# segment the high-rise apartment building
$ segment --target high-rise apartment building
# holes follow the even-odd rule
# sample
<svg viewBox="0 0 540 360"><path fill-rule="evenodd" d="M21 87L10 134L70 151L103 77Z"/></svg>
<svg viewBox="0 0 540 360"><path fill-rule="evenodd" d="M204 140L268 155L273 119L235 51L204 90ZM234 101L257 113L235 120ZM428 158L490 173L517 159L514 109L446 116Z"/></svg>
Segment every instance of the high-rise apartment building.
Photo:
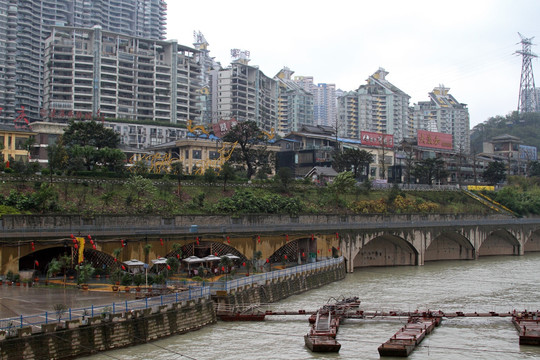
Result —
<svg viewBox="0 0 540 360"><path fill-rule="evenodd" d="M214 118L216 118L212 111L212 97L211 93L212 83L212 71L221 69L220 63L210 56L209 45L203 34L200 32L194 32L194 41L193 45L198 52L199 62L201 66L200 82L201 82L200 96L201 112L201 122L206 125L211 124Z"/></svg>
<svg viewBox="0 0 540 360"><path fill-rule="evenodd" d="M255 121L260 128L269 133L277 130L277 113L278 91L278 82L267 76L257 67L248 65L248 59L244 56L233 61L227 69L217 70L212 71L212 105L213 113L219 119L227 119L234 118L240 121L244 121L248 120Z"/></svg>
<svg viewBox="0 0 540 360"><path fill-rule="evenodd" d="M418 102L413 109L413 118L417 129L443 133L452 135L453 141L453 150L468 153L470 149L470 136L469 131L470 121L468 109L466 104L460 103L449 93L449 89L441 85L435 88L429 93L430 101Z"/></svg>
<svg viewBox="0 0 540 360"><path fill-rule="evenodd" d="M165 36L166 16L166 3L162 0L116 0L100 1L78 0L0 0L0 108L0 121L11 122L18 116L24 116L31 121L41 120L40 111L42 107L45 40L49 37L53 26L91 27L95 25L101 26L103 30L116 32L126 35L162 40Z"/></svg>
<svg viewBox="0 0 540 360"><path fill-rule="evenodd" d="M314 125L335 126L337 119L337 103L336 88L335 84L320 83L315 84L312 76L298 76L293 79L307 91L313 94L314 100Z"/></svg>
<svg viewBox="0 0 540 360"><path fill-rule="evenodd" d="M346 93L339 99L339 122L340 126L344 127L344 132L347 137L356 138L360 138L360 131L367 131L388 134L394 136L394 141L398 142L411 135L411 128L409 122L409 102L410 96L385 79L388 72L381 68L367 79L367 84L361 86L355 91Z"/></svg>
<svg viewBox="0 0 540 360"><path fill-rule="evenodd" d="M290 78L294 72L285 67L274 77L278 81L279 85L278 114L278 125L277 132L282 136L293 131L299 131L302 125L313 125L314 112L313 109L313 95L303 88L296 82Z"/></svg>
<svg viewBox="0 0 540 360"><path fill-rule="evenodd" d="M201 83L201 69L197 50L179 44L175 41L166 41L146 39L104 31L98 25L91 29L71 27L53 27L51 35L45 43L44 99L41 115L50 121L60 121L75 118L98 116L104 118L115 118L133 120L145 120L175 123L181 121L192 120L199 123L201 115L200 97Z"/></svg>

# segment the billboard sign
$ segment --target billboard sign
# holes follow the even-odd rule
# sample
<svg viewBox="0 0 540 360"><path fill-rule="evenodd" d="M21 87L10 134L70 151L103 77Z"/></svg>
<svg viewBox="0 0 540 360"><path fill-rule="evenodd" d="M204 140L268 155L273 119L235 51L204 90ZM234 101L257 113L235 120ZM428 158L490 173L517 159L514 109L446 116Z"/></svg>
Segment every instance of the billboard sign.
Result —
<svg viewBox="0 0 540 360"><path fill-rule="evenodd" d="M444 150L453 150L452 141L452 134L447 134L435 132L431 132L423 130L417 130L417 142L418 146L423 147L439 149Z"/></svg>
<svg viewBox="0 0 540 360"><path fill-rule="evenodd" d="M379 133L371 132L361 131L361 144L364 145L381 147L384 143L384 147L389 148L393 148L394 142L393 135Z"/></svg>
<svg viewBox="0 0 540 360"><path fill-rule="evenodd" d="M537 156L537 148L533 146L519 145L519 158L520 160L533 161L537 161L538 157Z"/></svg>
<svg viewBox="0 0 540 360"><path fill-rule="evenodd" d="M222 119L212 125L215 136L222 138L226 133L238 123L236 119L234 118L229 119L231 120L224 120Z"/></svg>

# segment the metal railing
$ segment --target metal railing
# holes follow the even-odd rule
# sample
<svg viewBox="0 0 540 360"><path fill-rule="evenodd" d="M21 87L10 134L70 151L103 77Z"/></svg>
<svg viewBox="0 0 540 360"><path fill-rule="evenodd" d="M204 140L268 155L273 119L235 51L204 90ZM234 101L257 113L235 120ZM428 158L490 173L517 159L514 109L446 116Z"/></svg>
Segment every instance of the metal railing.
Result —
<svg viewBox="0 0 540 360"><path fill-rule="evenodd" d="M275 271L271 271L263 274L258 274L239 279L190 285L183 291L165 295L134 300L129 300L102 305L79 308L69 308L65 310L48 312L31 315L22 315L15 317L0 319L0 331L4 330L11 334L15 329L30 326L40 329L42 324L60 323L61 321L82 320L95 316L130 312L134 310L146 309L164 305L209 297L219 291L230 291L245 286L257 284L262 285L269 281L301 273L339 264L345 261L343 257L324 260Z"/></svg>
<svg viewBox="0 0 540 360"><path fill-rule="evenodd" d="M128 300L120 302L113 302L108 304L96 306L92 305L88 307L78 308L69 308L64 310L54 311L30 315L22 315L15 317L0 319L0 330L13 331L17 328L21 328L27 326L31 326L40 329L42 324L59 323L79 319L83 320L100 315L105 316L109 314L125 313L131 311L152 308L158 306L210 297L210 287L204 287L197 286L190 287L184 291L180 292L135 300Z"/></svg>

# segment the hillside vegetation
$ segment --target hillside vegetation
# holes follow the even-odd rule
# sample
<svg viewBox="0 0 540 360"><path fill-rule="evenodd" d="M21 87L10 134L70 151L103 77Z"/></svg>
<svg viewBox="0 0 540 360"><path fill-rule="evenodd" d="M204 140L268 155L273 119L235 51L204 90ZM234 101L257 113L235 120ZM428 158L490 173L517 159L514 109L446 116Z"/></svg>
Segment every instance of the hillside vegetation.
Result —
<svg viewBox="0 0 540 360"><path fill-rule="evenodd" d="M225 185L217 179L211 183L203 183L203 178L181 183L166 177L158 181L135 175L125 180L66 178L54 178L52 183L49 177L36 177L30 182L24 178L2 175L0 186L0 215L17 213L24 214L80 214L88 216L103 214L148 214L163 215L214 214L288 214L293 215L338 213L347 214L398 213L423 213L486 214L492 211L459 191L401 191L397 188L386 190L373 190L364 184L359 186L356 182L342 182L338 180L329 186L317 186L308 182L298 181L284 183L273 180L229 183Z"/></svg>
<svg viewBox="0 0 540 360"><path fill-rule="evenodd" d="M497 136L506 134L518 137L522 140L524 145L533 146L540 148L540 113L521 113L514 112L504 117L500 116L490 118L489 120L477 125L472 129L471 136L471 152L478 153L482 151L482 142L488 141Z"/></svg>

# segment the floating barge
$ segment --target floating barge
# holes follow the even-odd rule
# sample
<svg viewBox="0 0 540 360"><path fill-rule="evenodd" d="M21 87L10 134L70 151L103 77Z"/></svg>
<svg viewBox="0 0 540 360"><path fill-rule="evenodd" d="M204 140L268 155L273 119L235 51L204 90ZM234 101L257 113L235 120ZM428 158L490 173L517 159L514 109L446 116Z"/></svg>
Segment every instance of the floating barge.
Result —
<svg viewBox="0 0 540 360"><path fill-rule="evenodd" d="M308 334L304 336L305 344L312 352L340 352L341 344L335 340L340 322L339 318L333 317L331 312L318 312L316 316L316 322L312 326Z"/></svg>
<svg viewBox="0 0 540 360"><path fill-rule="evenodd" d="M540 335L539 312L528 312L526 311L522 313L518 313L514 312L512 318L512 322L516 328L519 333L519 345L529 345L540 346Z"/></svg>
<svg viewBox="0 0 540 360"><path fill-rule="evenodd" d="M391 338L386 342L379 346L378 351L380 356L408 357L427 335L431 333L435 327L439 325L441 321L441 316L434 316L430 313L428 316L416 317L409 317L407 324L403 327Z"/></svg>

